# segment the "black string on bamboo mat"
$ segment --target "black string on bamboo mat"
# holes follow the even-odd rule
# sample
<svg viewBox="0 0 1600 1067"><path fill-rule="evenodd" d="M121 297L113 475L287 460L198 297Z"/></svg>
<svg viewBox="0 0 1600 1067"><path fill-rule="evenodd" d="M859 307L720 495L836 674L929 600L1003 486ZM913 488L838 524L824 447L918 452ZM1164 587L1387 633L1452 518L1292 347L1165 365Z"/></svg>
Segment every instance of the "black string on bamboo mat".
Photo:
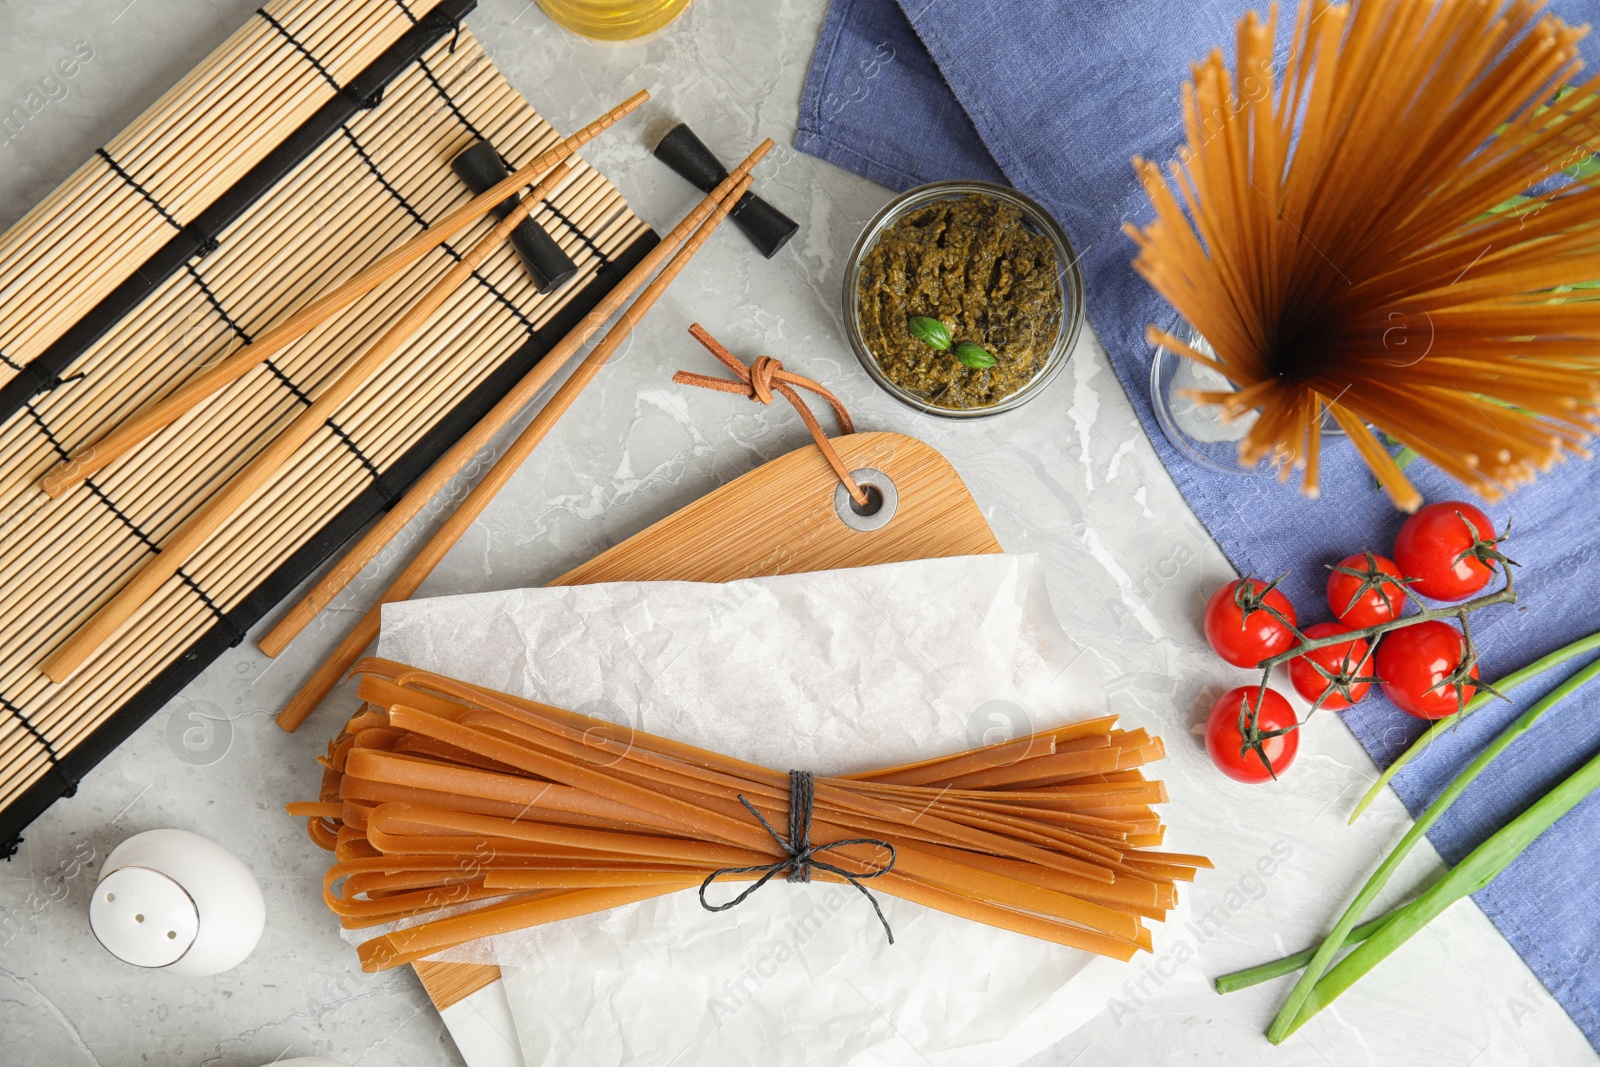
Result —
<svg viewBox="0 0 1600 1067"><path fill-rule="evenodd" d="M206 593L197 580L180 566L176 573L179 578L197 597L232 636L230 647L235 646L243 640L245 632L237 626L223 609ZM83 485L150 551L157 554L161 551L160 546L127 515L93 479L86 479Z"/></svg>
<svg viewBox="0 0 1600 1067"><path fill-rule="evenodd" d="M108 493L92 478L86 478L83 485L150 552L159 553L161 549L158 543L112 500ZM182 581L202 602L232 636L231 647L241 643L246 634L206 592L194 578L181 567L175 572ZM24 404L25 409L47 441L62 460L70 457L69 451L56 435L42 414L29 401Z"/></svg>
<svg viewBox="0 0 1600 1067"><path fill-rule="evenodd" d="M87 378L87 372L80 372L64 377L46 371L33 363L19 364L0 351L0 363L18 372L17 377L26 377L34 382L34 395L52 392L64 385Z"/></svg>
<svg viewBox="0 0 1600 1067"><path fill-rule="evenodd" d="M175 229L181 232L186 232L184 225L158 201L156 197L140 183L119 163L115 160L105 148L101 147L94 150L121 179L152 207L161 217Z"/></svg>
<svg viewBox="0 0 1600 1067"><path fill-rule="evenodd" d="M105 148L101 147L95 151L120 178L155 210L167 223L192 240L195 246L190 256L204 258L220 247L220 240L216 235L193 223L181 224L173 214L162 205L154 195L131 175Z"/></svg>
<svg viewBox="0 0 1600 1067"><path fill-rule="evenodd" d="M417 21L416 17L405 2L405 0L394 0L395 4L412 24L415 24Z"/></svg>
<svg viewBox="0 0 1600 1067"><path fill-rule="evenodd" d="M309 407L312 403L312 399L301 389L294 382L272 359L263 361L268 370L279 380L302 405Z"/></svg>
<svg viewBox="0 0 1600 1067"><path fill-rule="evenodd" d="M192 240L195 248L189 253L190 257L205 258L219 247L220 241L218 237L193 223L183 224L146 188L131 175L105 148L101 147L95 151L119 177L155 210L167 223Z"/></svg>
<svg viewBox="0 0 1600 1067"><path fill-rule="evenodd" d="M352 87L347 87L340 92L345 97L351 101L358 109L365 111L375 108L384 100L385 90L381 85L369 95L364 97L354 91Z"/></svg>
<svg viewBox="0 0 1600 1067"><path fill-rule="evenodd" d="M530 337L537 336L537 327L515 303L492 282L477 269L472 269L471 277L477 282L521 324ZM458 252L446 242L440 247L458 263L462 258Z"/></svg>
<svg viewBox="0 0 1600 1067"><path fill-rule="evenodd" d="M247 633L234 622L231 618L206 592L195 579L180 567L176 573L182 581L202 602L211 612L216 619L231 636L229 647L237 647L244 639Z"/></svg>
<svg viewBox="0 0 1600 1067"><path fill-rule="evenodd" d="M64 377L47 371L32 363L20 365L9 359L0 356L4 363L18 371L18 377L25 377L33 382L33 396L51 392L64 385L87 378L87 372L82 371Z"/></svg>
<svg viewBox="0 0 1600 1067"><path fill-rule="evenodd" d="M193 263L184 263L187 272L216 313L235 335L247 345L253 343L252 337L234 318L226 309L218 297L206 282Z"/></svg>
<svg viewBox="0 0 1600 1067"><path fill-rule="evenodd" d="M389 180L366 151L356 136L346 125L340 128L348 143L371 175L379 184L409 215L418 226L426 229L428 224L425 218Z"/></svg>
<svg viewBox="0 0 1600 1067"><path fill-rule="evenodd" d="M541 202L567 230L578 238L591 252L596 258L601 270L610 266L610 259L600 247L592 238L573 222L551 201L547 199Z"/></svg>
<svg viewBox="0 0 1600 1067"><path fill-rule="evenodd" d="M258 8L256 13L271 25L298 52L310 63L315 70L336 92L343 93L345 89L338 82L305 45L300 42L292 33L263 8Z"/></svg>
<svg viewBox="0 0 1600 1067"><path fill-rule="evenodd" d="M364 453L350 433L330 417L325 422L325 427L340 440L368 474L382 497L390 504L394 503L400 495L385 479L382 472L371 458ZM271 374L303 405L309 407L312 403L310 396L303 390L272 360L262 361Z"/></svg>
<svg viewBox="0 0 1600 1067"><path fill-rule="evenodd" d="M487 137L465 114L431 69L426 60L419 58L418 65L423 74L447 108L455 117L477 140L487 142L493 145L492 139ZM509 173L517 170L506 157L495 148L496 154ZM454 41L450 50L454 51ZM460 27L458 22L457 27L458 35Z"/></svg>
<svg viewBox="0 0 1600 1067"><path fill-rule="evenodd" d="M243 640L245 633L205 591L194 577L181 567L175 572L179 578L197 597L232 636L230 647L236 646ZM162 549L142 528L115 503L100 485L91 478L85 480L84 485L151 553L159 553Z"/></svg>
<svg viewBox="0 0 1600 1067"><path fill-rule="evenodd" d="M183 228L183 232L195 242L195 249L192 255L196 258L205 258L221 246L219 237L206 231L195 223L190 223Z"/></svg>
<svg viewBox="0 0 1600 1067"><path fill-rule="evenodd" d="M61 797L73 797L77 792L79 780L67 774L61 767L61 757L52 742L31 720L22 709L4 694L0 692L0 706L12 716L43 749L49 763L47 773L54 774L61 784ZM23 840L19 834L0 848L0 857L9 860Z"/></svg>
<svg viewBox="0 0 1600 1067"><path fill-rule="evenodd" d="M349 433L330 418L326 422L326 427L341 441L369 475L373 484L387 503L391 505L398 500L400 495L385 479L382 472L370 457L366 455Z"/></svg>
<svg viewBox="0 0 1600 1067"><path fill-rule="evenodd" d="M301 54L327 83L360 110L369 110L379 105L384 97L384 90L381 85L369 94L363 95L355 91L352 86L342 86L306 46L264 9L257 9L257 13L265 20ZM459 33L459 21L457 27Z"/></svg>
<svg viewBox="0 0 1600 1067"><path fill-rule="evenodd" d="M427 229L429 224L423 215L385 175L366 151L355 134L346 127L340 127L348 142L376 181L408 214L420 228ZM491 281L475 268L471 273L472 278L485 289L518 320L530 337L537 336L537 327L516 304ZM439 246L443 252L458 263L462 260L461 254L448 242L444 242Z"/></svg>
<svg viewBox="0 0 1600 1067"><path fill-rule="evenodd" d="M60 757L54 746L48 738L28 717L21 708L0 692L0 704L43 748L52 764L58 763Z"/></svg>
<svg viewBox="0 0 1600 1067"><path fill-rule="evenodd" d="M69 457L69 452L56 436L44 417L34 406L31 400L25 402L23 406L47 441L62 460Z"/></svg>

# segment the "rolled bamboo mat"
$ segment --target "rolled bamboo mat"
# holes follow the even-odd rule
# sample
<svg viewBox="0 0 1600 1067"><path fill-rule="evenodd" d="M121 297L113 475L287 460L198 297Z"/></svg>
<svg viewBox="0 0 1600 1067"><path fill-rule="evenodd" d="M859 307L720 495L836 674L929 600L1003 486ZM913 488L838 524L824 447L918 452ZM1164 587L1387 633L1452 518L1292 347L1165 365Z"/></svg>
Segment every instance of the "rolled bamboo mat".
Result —
<svg viewBox="0 0 1600 1067"><path fill-rule="evenodd" d="M0 410L0 680L0 848L398 494L538 360L656 241L606 178L575 157L571 175L531 214L578 263L576 279L541 297L510 246L498 250L142 610L132 623L62 686L48 685L37 664L101 604L191 514L298 414L310 398L402 314L493 222L482 221L165 429L83 486L51 502L34 483L56 460L350 276L471 196L449 167L451 157L484 136L514 165L529 161L560 138L507 83L468 31L435 26L427 44L387 81L379 104L353 112L218 232L215 250L179 260L143 297L40 389L12 366L79 331L89 302L175 230L138 192L118 209L106 162L97 157L0 240L0 334L13 392L27 384L14 411ZM452 3L301 0L270 5L213 55L106 149L180 225L238 193L229 183L305 128L305 115L352 85L362 86L413 39L426 12Z"/></svg>
<svg viewBox="0 0 1600 1067"><path fill-rule="evenodd" d="M247 23L0 238L0 386L62 334L283 140L285 135L331 99L442 0L285 0L275 0ZM117 256L104 255L107 246L120 249Z"/></svg>

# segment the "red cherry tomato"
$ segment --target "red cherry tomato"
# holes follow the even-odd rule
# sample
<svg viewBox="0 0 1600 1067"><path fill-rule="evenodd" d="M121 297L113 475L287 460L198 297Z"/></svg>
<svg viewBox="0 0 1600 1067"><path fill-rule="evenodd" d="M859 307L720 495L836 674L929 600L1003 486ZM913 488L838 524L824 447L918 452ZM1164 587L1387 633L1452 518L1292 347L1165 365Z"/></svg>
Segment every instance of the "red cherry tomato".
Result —
<svg viewBox="0 0 1600 1067"><path fill-rule="evenodd" d="M1227 776L1239 782L1256 783L1267 781L1284 772L1293 763L1298 747L1298 721L1288 701L1275 690L1267 689L1257 711L1255 704L1259 688L1253 685L1231 689L1216 700L1208 716L1205 733L1206 748L1214 764Z"/></svg>
<svg viewBox="0 0 1600 1067"><path fill-rule="evenodd" d="M1433 720L1455 713L1459 706L1453 679L1466 654L1465 641L1460 631L1441 621L1431 620L1391 631L1379 643L1375 656L1376 673L1384 693L1401 709L1416 717ZM1464 679L1459 703L1470 700L1477 690L1474 685ZM1474 663L1469 672L1472 679L1478 678L1478 667Z"/></svg>
<svg viewBox="0 0 1600 1067"><path fill-rule="evenodd" d="M1269 584L1252 577L1228 582L1213 594L1205 608L1203 626L1208 642L1221 658L1234 666L1255 667L1263 660L1288 649L1294 641L1292 627L1297 619L1294 608L1286 596ZM1266 607L1274 609L1283 619L1274 616Z"/></svg>
<svg viewBox="0 0 1600 1067"><path fill-rule="evenodd" d="M1402 614L1407 597L1401 582L1386 580L1384 576L1402 577L1400 569L1388 558L1365 552L1351 555L1339 561L1331 571L1327 582L1327 597L1330 607L1337 618L1351 628L1360 629L1392 620Z"/></svg>
<svg viewBox="0 0 1600 1067"><path fill-rule="evenodd" d="M1356 638L1349 642L1315 649L1288 661L1288 674L1292 685L1300 695L1315 706L1335 710L1342 710L1364 699L1372 683L1365 681L1351 683L1351 679L1371 675L1367 640ZM1317 623L1302 631L1307 638L1320 638L1351 632L1351 628L1340 623ZM1348 700L1341 690L1340 681L1349 694Z"/></svg>
<svg viewBox="0 0 1600 1067"><path fill-rule="evenodd" d="M1417 580L1411 585L1418 593L1436 600L1451 601L1465 599L1488 585L1494 569L1473 551L1480 541L1493 546L1497 539L1492 523L1481 510L1466 502L1443 502L1425 506L1405 521L1396 538L1393 555L1403 574Z"/></svg>

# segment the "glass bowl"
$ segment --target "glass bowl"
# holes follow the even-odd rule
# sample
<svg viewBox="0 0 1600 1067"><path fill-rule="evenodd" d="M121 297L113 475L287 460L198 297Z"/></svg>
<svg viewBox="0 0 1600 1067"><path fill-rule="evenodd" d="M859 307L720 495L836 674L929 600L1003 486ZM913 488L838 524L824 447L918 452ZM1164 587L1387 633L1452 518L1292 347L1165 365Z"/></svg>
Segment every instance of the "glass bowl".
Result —
<svg viewBox="0 0 1600 1067"><path fill-rule="evenodd" d="M864 369L884 391L914 410L955 419L986 417L1019 407L1044 391L1068 361L1082 327L1084 290L1076 254L1062 229L1048 213L1034 201L1010 188L980 181L960 180L939 182L916 187L893 199L866 225L851 251L843 283L844 326L852 348ZM858 286L863 260L886 229L909 213L936 201L964 198L975 194L1006 202L1018 208L1026 226L1049 240L1055 251L1058 268L1057 278L1063 302L1061 322L1041 369L1022 387L991 405L974 408L943 407L889 379L866 344L861 329Z"/></svg>
<svg viewBox="0 0 1600 1067"><path fill-rule="evenodd" d="M1234 386L1218 372L1159 345L1155 347L1150 370L1150 390L1153 413L1167 440L1183 457L1198 466L1217 473L1253 477L1275 476L1276 469L1269 459L1250 467L1240 464L1238 446L1258 417L1258 412L1251 411L1231 422L1222 420L1220 407L1201 403L1184 394L1188 390L1213 391L1233 391ZM1168 330L1202 355L1215 355L1208 341L1191 328L1181 324ZM1324 410L1321 433L1325 445L1346 435L1342 428Z"/></svg>
<svg viewBox="0 0 1600 1067"><path fill-rule="evenodd" d="M689 5L690 0L538 0L539 5L554 22L571 31L592 39L618 41L637 39L661 29L681 15Z"/></svg>

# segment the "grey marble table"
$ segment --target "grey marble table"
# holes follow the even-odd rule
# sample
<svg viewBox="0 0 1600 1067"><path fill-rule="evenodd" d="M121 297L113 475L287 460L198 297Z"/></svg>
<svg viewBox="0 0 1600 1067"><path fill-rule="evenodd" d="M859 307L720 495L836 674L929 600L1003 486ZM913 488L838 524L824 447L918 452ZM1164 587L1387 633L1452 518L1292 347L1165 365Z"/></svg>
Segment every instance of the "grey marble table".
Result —
<svg viewBox="0 0 1600 1067"><path fill-rule="evenodd" d="M824 12L822 0L699 0L683 20L648 43L604 47L560 32L529 0L487 0L468 21L506 75L558 128L569 129L636 86L650 88L654 102L589 152L646 219L669 225L697 196L650 157L647 145L680 117L730 155L768 134L780 144L760 179L767 196L801 222L801 235L772 262L759 260L731 233L713 242L424 587L422 595L538 585L738 475L807 441L793 413L671 385L674 368L713 369L683 328L698 319L739 353L769 353L838 390L862 428L894 430L925 438L954 462L1007 550L1039 553L1047 562L1056 610L1092 659L1115 710L1167 737L1172 846L1211 854L1218 867L1192 888L1189 919L1168 932L1161 952L1129 965L1123 992L1106 1012L1034 1060L1033 1064L1595 1064L1584 1038L1473 904L1459 904L1285 1046L1274 1050L1260 1034L1284 988L1275 984L1222 999L1203 979L1304 946L1408 822L1391 795L1353 830L1345 816L1376 770L1333 715L1310 724L1297 768L1280 784L1247 789L1212 773L1195 730L1211 698L1241 678L1210 655L1195 622L1204 598L1231 570L1160 468L1090 330L1050 393L1009 416L960 426L915 415L881 394L850 356L837 313L843 261L859 229L889 192L788 148L805 68ZM295 736L279 732L270 717L395 569L392 559L371 569L315 629L274 662L246 642L219 660L30 829L20 854L0 867L0 1062L23 1065L248 1065L313 1053L371 1066L460 1063L449 1036L410 970L364 977L319 899L324 856L280 810L286 800L314 795L329 712ZM0 4L0 112L25 103L60 57L89 54L27 117L0 133L0 224L9 225L250 15L257 0L6 0ZM237 970L203 981L136 971L108 957L89 934L85 903L101 860L125 835L171 825L223 838L257 871L267 895L268 929L257 952ZM1440 862L1427 848L1397 881L1408 886L1433 875ZM412 546L439 518L420 518L402 539Z"/></svg>

